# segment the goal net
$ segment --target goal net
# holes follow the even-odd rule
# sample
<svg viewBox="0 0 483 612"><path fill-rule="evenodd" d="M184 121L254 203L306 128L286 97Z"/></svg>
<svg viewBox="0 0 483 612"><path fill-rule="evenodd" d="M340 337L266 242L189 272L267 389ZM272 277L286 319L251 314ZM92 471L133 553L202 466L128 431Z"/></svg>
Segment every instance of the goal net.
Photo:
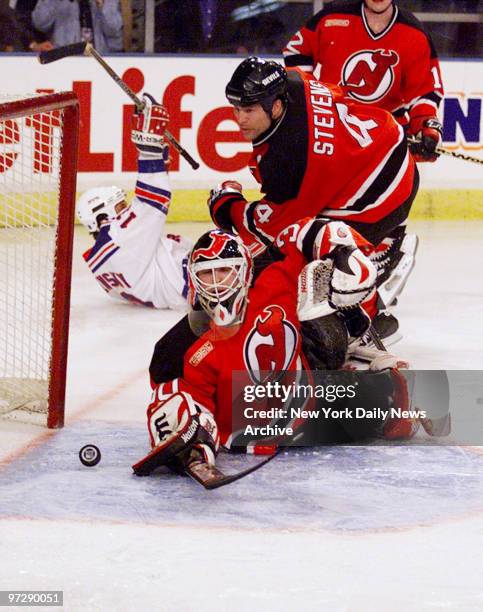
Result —
<svg viewBox="0 0 483 612"><path fill-rule="evenodd" d="M78 100L73 92L0 98L0 389L0 413L3 417L36 422L55 428L63 425L72 256L78 135Z"/></svg>

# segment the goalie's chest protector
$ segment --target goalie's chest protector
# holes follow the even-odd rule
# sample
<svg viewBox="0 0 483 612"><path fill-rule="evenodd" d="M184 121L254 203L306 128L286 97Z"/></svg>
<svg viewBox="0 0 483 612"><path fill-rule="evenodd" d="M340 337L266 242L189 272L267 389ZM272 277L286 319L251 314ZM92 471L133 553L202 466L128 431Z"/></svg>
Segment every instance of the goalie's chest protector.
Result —
<svg viewBox="0 0 483 612"><path fill-rule="evenodd" d="M260 382L261 372L265 372L301 369L299 324L296 312L298 283L298 275L306 261L299 252L289 258L271 265L262 272L249 293L249 302L243 324L235 335L228 339L214 340L206 333L191 349L187 359L184 378L188 381L195 380L199 391L206 397L214 393L214 403L215 416L221 435L232 433L232 412L234 404L234 397L238 396L243 384L255 385ZM203 358L203 352L208 345L210 351ZM192 358L201 354L201 360Z"/></svg>

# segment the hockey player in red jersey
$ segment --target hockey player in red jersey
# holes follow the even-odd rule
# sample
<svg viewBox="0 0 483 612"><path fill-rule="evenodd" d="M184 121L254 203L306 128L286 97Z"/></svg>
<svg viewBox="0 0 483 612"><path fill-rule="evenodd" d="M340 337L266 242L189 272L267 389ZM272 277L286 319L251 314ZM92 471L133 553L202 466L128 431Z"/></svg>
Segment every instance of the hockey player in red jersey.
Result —
<svg viewBox="0 0 483 612"><path fill-rule="evenodd" d="M190 254L189 275L196 302L189 316L192 327L199 337L185 355L182 375L176 379L162 382L153 381L153 397L147 412L151 452L133 467L137 474L145 475L160 465L166 465L182 473L191 463L200 461L213 465L221 442L226 447L238 446L233 439L233 426L237 415L233 415L233 371L244 371L248 381L261 386L273 375L308 372L309 367L326 369L324 350L318 343L304 345L301 333L300 319L308 319L323 327L327 316L339 322L339 343L347 348L347 332L339 313L370 307L375 288L376 270L365 253L372 248L362 237L342 222L307 218L291 226L278 237L279 258L254 277L252 256L239 238L220 230L210 230L199 239ZM299 274L305 286L314 273L314 267L330 263L325 295L318 303L306 287L302 291L306 299L300 300ZM397 424L393 421L378 423L383 434L391 437L412 435L416 424L411 418ZM384 368L398 367L397 359L384 352ZM396 388L402 382L397 377Z"/></svg>
<svg viewBox="0 0 483 612"><path fill-rule="evenodd" d="M236 230L255 255L260 253L271 243L279 232L303 215L322 214L328 218L343 220L376 246L406 219L418 187L418 173L414 161L407 148L404 130L387 111L361 104L343 96L339 88L324 84L299 70L286 71L277 63L252 57L243 61L236 70L226 88L227 99L234 105L235 117L245 138L254 144L249 168L261 186L263 197L260 201L247 202L236 182L226 182L213 191L209 201L212 218L218 226L228 231Z"/></svg>
<svg viewBox="0 0 483 612"><path fill-rule="evenodd" d="M424 30L422 25L412 13L399 7L393 0L356 0L344 1L336 0L313 16L289 41L283 52L287 67L298 67L310 73L320 64L320 79L324 82L339 84L348 96L362 103L380 107L389 111L404 125L408 127L409 134L421 138L421 145L410 145L418 161L434 161L437 157L435 149L441 138L442 128L436 114L443 95L443 87L437 53L430 37Z"/></svg>
<svg viewBox="0 0 483 612"><path fill-rule="evenodd" d="M286 67L298 67L310 73L316 68L322 81L339 84L347 96L361 103L386 109L404 126L410 136L415 136L421 143L409 145L416 162L434 162L438 157L434 150L441 141L442 127L436 113L444 93L437 53L430 36L425 32L422 25L412 13L400 7L392 0L360 0L344 1L336 0L314 15L291 39L283 51ZM418 243L417 235L407 233L404 223L387 235L379 246L376 254L380 275L378 283L383 300L390 305L413 267Z"/></svg>

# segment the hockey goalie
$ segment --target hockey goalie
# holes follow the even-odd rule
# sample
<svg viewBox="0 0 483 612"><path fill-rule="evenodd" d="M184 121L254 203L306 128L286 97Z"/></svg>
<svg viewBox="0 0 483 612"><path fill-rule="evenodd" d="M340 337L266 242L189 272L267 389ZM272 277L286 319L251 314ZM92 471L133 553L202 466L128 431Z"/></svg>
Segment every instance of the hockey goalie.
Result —
<svg viewBox="0 0 483 612"><path fill-rule="evenodd" d="M146 475L162 465L182 473L195 463L213 465L220 446L240 451L233 429L232 375L234 371L246 371L250 379L262 384L275 378L301 375L310 378L311 371L343 368L349 346L366 332L375 311L377 272L369 257L373 246L343 222L307 218L287 228L277 239L278 258L256 275L249 249L236 237L221 230L211 230L199 239L191 252L188 265L191 290L190 326L198 338L185 353L182 377L153 384L153 395L147 413L151 452L132 467L137 475ZM398 372L401 361L385 353L379 363L383 371L373 373L386 381L385 403L408 401L407 382ZM416 418L374 422L372 431L362 433L391 438L412 437L420 425ZM325 290L318 293L308 287L316 265L323 266ZM251 440L251 451L267 447L267 440ZM293 423L296 433L304 426L302 418ZM348 433L358 436L356 429L349 427ZM282 441L270 440L273 449ZM382 357L375 350L373 362Z"/></svg>

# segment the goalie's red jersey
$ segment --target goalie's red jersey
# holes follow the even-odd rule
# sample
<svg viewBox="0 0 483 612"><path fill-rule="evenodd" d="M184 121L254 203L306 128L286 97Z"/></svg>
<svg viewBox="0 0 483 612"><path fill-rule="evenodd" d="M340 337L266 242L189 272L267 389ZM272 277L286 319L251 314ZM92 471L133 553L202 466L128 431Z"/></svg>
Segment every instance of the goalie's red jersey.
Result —
<svg viewBox="0 0 483 612"><path fill-rule="evenodd" d="M374 33L368 25L363 7L364 3L359 0L351 2L332 2L312 17L291 39L284 50L286 67L297 66L310 72L317 64L321 65L319 78L325 82L339 84L347 95L360 102L379 106L393 113L404 123L408 120L406 113L431 116L436 114L443 92L439 63L436 51L430 37L425 32L420 22L409 12L394 6L392 18L387 27L380 33Z"/></svg>
<svg viewBox="0 0 483 612"><path fill-rule="evenodd" d="M348 223L373 243L377 243L406 218L417 189L418 179L414 161L409 154L403 129L387 111L358 103L342 95L340 88L324 84L299 70L288 70L289 103L282 119L254 141L250 168L265 195L261 201L249 203L240 195L228 194L214 202L211 211L213 219L220 227L229 231L235 228L254 254L261 252L283 229L303 216L323 216Z"/></svg>
<svg viewBox="0 0 483 612"><path fill-rule="evenodd" d="M307 361L301 349L301 326L297 313L299 274L309 261L324 259L342 244L355 246L368 255L373 249L358 233L341 223L332 224L325 221L306 218L288 228L277 239L278 254L275 261L265 268L256 279L249 292L247 309L243 322L238 328L230 327L225 331L216 327L202 334L187 350L184 356L182 376L168 382L152 383L154 391L150 408L179 391L189 392L194 400L212 412L216 420L222 443L226 446L232 445L232 435L244 418L239 413L244 404L243 387L258 385L284 372L284 384L297 378L297 382L311 382L311 376ZM369 312L376 294L370 293L361 306ZM362 283L368 271L362 266L360 271ZM310 399L301 398L302 405L310 405ZM258 404L258 409L270 407ZM295 420L294 427L301 421Z"/></svg>
<svg viewBox="0 0 483 612"><path fill-rule="evenodd" d="M250 291L248 308L243 322L234 335L231 327L224 337L218 329L204 333L188 350L184 358L183 377L160 385L155 388L155 402L178 391L187 391L198 402L210 410L215 416L222 443L228 447L232 444L233 422L233 408L243 403L241 398L236 402L233 396L237 390L242 391L243 383L257 385L262 372L293 372L308 369L301 351L300 325L296 311L299 273L307 262L302 253L294 247L288 247L290 256L267 267L259 276ZM232 383L238 381L238 390Z"/></svg>

